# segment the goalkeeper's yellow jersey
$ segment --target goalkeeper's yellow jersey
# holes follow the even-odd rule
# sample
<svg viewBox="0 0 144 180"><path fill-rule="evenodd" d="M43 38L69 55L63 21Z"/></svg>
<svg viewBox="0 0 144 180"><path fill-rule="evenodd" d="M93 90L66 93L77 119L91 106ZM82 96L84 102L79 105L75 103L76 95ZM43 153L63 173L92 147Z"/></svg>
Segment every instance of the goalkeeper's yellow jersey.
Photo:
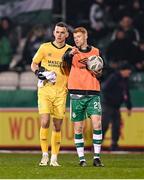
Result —
<svg viewBox="0 0 144 180"><path fill-rule="evenodd" d="M45 84L45 87L50 86L52 86L52 88L61 90L65 90L67 85L67 81L68 77L67 76L64 72L62 68L62 58L67 49L71 47L70 45L66 44L63 47L59 48L54 45L53 42L47 42L49 43L44 43L42 44L33 58L33 62L35 62L37 64L42 64L40 65L44 67L49 71L53 71L55 72L57 76L56 81L57 82L53 85L50 83Z"/></svg>

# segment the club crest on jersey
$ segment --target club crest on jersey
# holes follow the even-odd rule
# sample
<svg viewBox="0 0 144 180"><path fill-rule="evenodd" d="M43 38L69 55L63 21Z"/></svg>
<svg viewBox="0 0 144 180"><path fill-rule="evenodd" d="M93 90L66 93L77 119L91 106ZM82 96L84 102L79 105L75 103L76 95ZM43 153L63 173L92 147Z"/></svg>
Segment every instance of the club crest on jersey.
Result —
<svg viewBox="0 0 144 180"><path fill-rule="evenodd" d="M52 53L50 53L46 54L50 57L52 56Z"/></svg>
<svg viewBox="0 0 144 180"><path fill-rule="evenodd" d="M82 58L84 59L80 59L79 62L80 63L87 65L86 64L86 63L88 59L89 58Z"/></svg>

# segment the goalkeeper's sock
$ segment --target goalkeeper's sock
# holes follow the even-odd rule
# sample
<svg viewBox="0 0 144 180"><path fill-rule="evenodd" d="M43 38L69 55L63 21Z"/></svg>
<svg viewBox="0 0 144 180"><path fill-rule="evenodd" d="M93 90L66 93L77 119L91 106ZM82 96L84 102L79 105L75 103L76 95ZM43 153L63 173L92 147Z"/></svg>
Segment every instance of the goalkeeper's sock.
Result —
<svg viewBox="0 0 144 180"><path fill-rule="evenodd" d="M52 131L51 142L51 154L58 154L59 152L61 140L61 131L57 132L56 131Z"/></svg>
<svg viewBox="0 0 144 180"><path fill-rule="evenodd" d="M48 128L42 128L41 126L40 131L40 142L41 148L43 155L49 154L48 153Z"/></svg>
<svg viewBox="0 0 144 180"><path fill-rule="evenodd" d="M102 130L93 130L93 139L94 153L94 160L96 158L100 158L100 154L102 141Z"/></svg>
<svg viewBox="0 0 144 180"><path fill-rule="evenodd" d="M84 142L83 135L81 134L75 134L74 140L77 151L78 156L80 161L85 161L84 152Z"/></svg>

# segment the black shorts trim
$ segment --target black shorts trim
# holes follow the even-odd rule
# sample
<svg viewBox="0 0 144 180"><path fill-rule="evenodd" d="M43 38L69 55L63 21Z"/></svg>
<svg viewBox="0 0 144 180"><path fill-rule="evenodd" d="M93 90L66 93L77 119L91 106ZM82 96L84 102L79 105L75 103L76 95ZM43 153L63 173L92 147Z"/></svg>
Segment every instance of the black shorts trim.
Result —
<svg viewBox="0 0 144 180"><path fill-rule="evenodd" d="M100 91L86 90L76 90L72 89L74 90L69 89L69 93L72 94L85 95L100 95Z"/></svg>

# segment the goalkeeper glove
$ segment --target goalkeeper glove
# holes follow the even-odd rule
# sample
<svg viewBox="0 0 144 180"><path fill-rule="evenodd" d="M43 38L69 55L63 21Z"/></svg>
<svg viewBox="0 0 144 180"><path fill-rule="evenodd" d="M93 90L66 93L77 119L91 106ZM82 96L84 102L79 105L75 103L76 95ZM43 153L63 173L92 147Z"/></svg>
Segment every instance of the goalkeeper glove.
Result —
<svg viewBox="0 0 144 180"><path fill-rule="evenodd" d="M42 73L46 78L49 82L54 83L56 82L56 78L57 76L55 72L53 71L46 71Z"/></svg>
<svg viewBox="0 0 144 180"><path fill-rule="evenodd" d="M45 70L45 68L44 67L40 67L38 71L37 69L35 72L35 74L38 78L38 79L42 80L46 80L46 78L43 74L43 73Z"/></svg>

